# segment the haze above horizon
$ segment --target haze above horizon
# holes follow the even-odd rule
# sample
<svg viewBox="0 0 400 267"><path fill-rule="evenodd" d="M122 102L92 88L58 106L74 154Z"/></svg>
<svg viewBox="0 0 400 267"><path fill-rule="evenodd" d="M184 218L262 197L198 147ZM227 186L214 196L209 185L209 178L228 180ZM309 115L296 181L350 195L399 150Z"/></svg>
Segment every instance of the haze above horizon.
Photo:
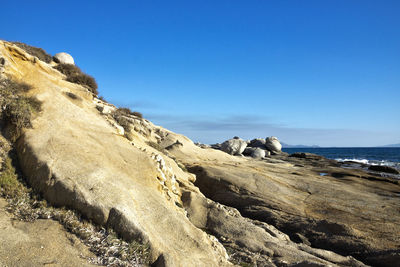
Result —
<svg viewBox="0 0 400 267"><path fill-rule="evenodd" d="M144 117L159 125L187 136L193 140L205 143L221 142L234 136L250 139L257 137L276 136L285 143L338 147L377 146L400 143L400 1L306 1L296 1L116 1L106 4L101 1L66 1L59 5L52 1L6 1L2 6L3 26L0 30L0 39L22 42L45 49L49 53L67 52L73 56L77 65L97 79L100 93L110 102L119 106L126 106L143 113Z"/></svg>

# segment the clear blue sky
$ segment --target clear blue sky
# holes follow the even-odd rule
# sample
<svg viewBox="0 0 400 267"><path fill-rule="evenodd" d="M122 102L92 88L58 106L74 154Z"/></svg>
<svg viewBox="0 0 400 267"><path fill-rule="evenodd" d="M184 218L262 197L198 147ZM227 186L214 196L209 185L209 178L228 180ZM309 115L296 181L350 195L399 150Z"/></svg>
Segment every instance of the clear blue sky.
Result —
<svg viewBox="0 0 400 267"><path fill-rule="evenodd" d="M400 142L400 1L357 0L275 1L160 1L18 1L2 2L0 39L16 40L41 47L52 54L63 51L71 54L79 66L98 80L100 94L112 103L139 111L155 123L205 143L219 142L236 135L246 139L275 135L282 141L292 144L316 144L324 146L374 146Z"/></svg>

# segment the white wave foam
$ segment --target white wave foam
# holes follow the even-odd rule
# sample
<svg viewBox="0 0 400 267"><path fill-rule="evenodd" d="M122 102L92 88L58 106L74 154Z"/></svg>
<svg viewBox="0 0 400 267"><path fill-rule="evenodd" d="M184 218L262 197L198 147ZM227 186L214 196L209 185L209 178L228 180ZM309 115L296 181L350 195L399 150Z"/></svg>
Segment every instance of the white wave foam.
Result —
<svg viewBox="0 0 400 267"><path fill-rule="evenodd" d="M369 164L369 160L365 159L348 159L344 158L346 159L344 159L338 158L334 160L341 162L355 162L365 164Z"/></svg>
<svg viewBox="0 0 400 267"><path fill-rule="evenodd" d="M398 168L400 168L400 163L383 160L377 160L359 159L354 159L356 158L351 159L343 158L345 159L339 158L338 158L334 160L345 163L348 162L354 162L362 164L373 165L388 166Z"/></svg>

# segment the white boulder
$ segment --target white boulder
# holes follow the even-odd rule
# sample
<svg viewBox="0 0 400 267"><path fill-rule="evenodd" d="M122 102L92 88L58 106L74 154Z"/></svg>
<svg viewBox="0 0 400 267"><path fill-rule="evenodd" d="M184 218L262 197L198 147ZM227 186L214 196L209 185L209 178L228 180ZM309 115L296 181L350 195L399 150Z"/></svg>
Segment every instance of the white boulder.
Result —
<svg viewBox="0 0 400 267"><path fill-rule="evenodd" d="M67 64L73 64L74 66L74 61L73 57L70 54L63 52L59 53L57 53L53 58L53 59L56 63Z"/></svg>
<svg viewBox="0 0 400 267"><path fill-rule="evenodd" d="M264 150L260 148L255 148L251 155L251 157L261 159L259 158L263 158L267 155L266 154L265 150Z"/></svg>
<svg viewBox="0 0 400 267"><path fill-rule="evenodd" d="M230 139L226 141L221 144L221 150L229 154L234 155L241 155L247 146L247 142L239 138L233 138L235 139Z"/></svg>
<svg viewBox="0 0 400 267"><path fill-rule="evenodd" d="M261 138L258 138L251 140L248 146L251 147L255 147L264 148L265 150L265 146L266 140Z"/></svg>
<svg viewBox="0 0 400 267"><path fill-rule="evenodd" d="M277 137L271 136L272 137L267 137L266 140L265 147L266 145L267 149L274 153L280 153L282 148L282 146Z"/></svg>

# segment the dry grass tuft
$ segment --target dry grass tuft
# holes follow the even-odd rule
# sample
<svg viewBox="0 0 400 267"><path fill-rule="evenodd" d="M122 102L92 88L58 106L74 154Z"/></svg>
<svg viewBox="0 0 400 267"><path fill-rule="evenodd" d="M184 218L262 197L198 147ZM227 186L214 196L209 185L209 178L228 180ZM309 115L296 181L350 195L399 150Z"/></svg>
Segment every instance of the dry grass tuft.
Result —
<svg viewBox="0 0 400 267"><path fill-rule="evenodd" d="M39 48L25 44L26 43L16 42L11 42L21 48L31 55L34 56L47 63L49 63L52 61L52 57L48 54L41 48Z"/></svg>
<svg viewBox="0 0 400 267"><path fill-rule="evenodd" d="M143 118L143 115L139 112L135 111L131 111L129 108L121 107L123 108L118 108L115 112L115 113L123 115L131 115L136 117Z"/></svg>
<svg viewBox="0 0 400 267"><path fill-rule="evenodd" d="M84 86L88 88L93 94L98 95L98 91L97 90L98 86L96 81L93 77L82 72L80 68L72 64L59 64L53 68L55 68L63 74L67 76L66 80L70 82L79 84Z"/></svg>

